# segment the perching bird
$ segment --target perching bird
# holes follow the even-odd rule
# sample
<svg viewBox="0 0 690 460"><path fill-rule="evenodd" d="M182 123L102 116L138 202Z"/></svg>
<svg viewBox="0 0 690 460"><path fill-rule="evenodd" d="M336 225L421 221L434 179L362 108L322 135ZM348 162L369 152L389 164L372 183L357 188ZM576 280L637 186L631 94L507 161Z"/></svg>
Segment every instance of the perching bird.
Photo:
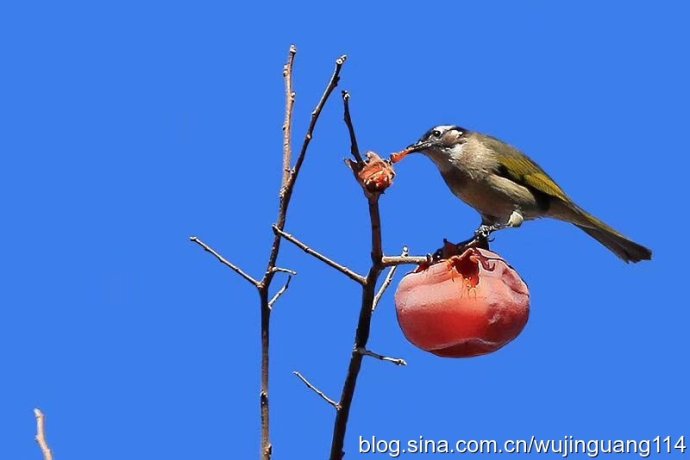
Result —
<svg viewBox="0 0 690 460"><path fill-rule="evenodd" d="M452 125L442 125L431 129L417 142L401 152L392 156L392 162L398 162L409 153L421 152L435 163L449 188L458 197L477 210L482 215L482 227L477 231L486 235L494 230L520 226L524 220L549 217L572 223L594 238L626 262L635 262L651 259L651 250L628 239L575 204L546 172L527 156L515 148L495 138Z"/></svg>

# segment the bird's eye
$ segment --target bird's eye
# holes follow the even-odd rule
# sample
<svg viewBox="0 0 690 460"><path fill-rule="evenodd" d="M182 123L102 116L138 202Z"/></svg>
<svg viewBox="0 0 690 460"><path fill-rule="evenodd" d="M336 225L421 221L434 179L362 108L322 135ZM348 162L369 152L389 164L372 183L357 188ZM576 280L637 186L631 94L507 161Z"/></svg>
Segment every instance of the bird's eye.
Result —
<svg viewBox="0 0 690 460"><path fill-rule="evenodd" d="M441 132L439 130L435 130L431 132L433 137L437 137L437 138L441 136Z"/></svg>

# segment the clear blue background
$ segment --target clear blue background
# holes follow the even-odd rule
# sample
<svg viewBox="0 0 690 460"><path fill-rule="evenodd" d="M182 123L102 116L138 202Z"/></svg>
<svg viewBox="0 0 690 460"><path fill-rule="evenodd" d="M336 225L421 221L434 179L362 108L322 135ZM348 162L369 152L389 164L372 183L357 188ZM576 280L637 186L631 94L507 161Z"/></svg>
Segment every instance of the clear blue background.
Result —
<svg viewBox="0 0 690 460"><path fill-rule="evenodd" d="M357 458L357 436L388 438L563 438L636 438L688 434L687 236L688 8L680 2L475 2L308 5L294 3L68 2L5 2L0 9L0 194L2 198L0 320L0 459L38 458L32 409L40 406L48 415L48 435L57 459L258 458L259 343L257 295L248 285L187 240L195 234L258 277L266 265L280 173L283 96L282 68L290 43L297 43L295 137L299 140L338 55L349 54L340 89L351 90L353 114L362 147L387 154L408 144L434 124L453 123L498 136L530 153L585 208L654 250L653 262L626 266L576 228L559 222L538 222L498 235L494 246L519 270L532 289L532 315L521 337L496 354L469 360L441 359L412 347L398 330L390 291L374 318L371 349L409 360L406 369L366 359L358 386L347 439L348 458ZM359 305L359 287L287 244L279 262L300 272L275 310L272 325L272 433L275 460L327 457L334 412L290 374L298 369L333 398L339 395L350 352ZM295 193L287 229L334 258L362 272L368 264L368 223L362 194L343 165L349 146L337 92L324 112ZM476 213L450 195L431 163L420 156L400 164L396 185L382 198L385 250L392 255L407 243L415 254L435 249L444 237L461 240L479 224Z"/></svg>

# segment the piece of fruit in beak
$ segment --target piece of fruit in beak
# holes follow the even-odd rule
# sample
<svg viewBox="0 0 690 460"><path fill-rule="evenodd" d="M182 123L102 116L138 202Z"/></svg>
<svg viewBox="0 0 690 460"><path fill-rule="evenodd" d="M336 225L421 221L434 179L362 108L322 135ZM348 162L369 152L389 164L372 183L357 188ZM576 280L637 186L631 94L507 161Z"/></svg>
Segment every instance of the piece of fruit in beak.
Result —
<svg viewBox="0 0 690 460"><path fill-rule="evenodd" d="M390 159L391 163L395 164L403 160L408 154L412 152L412 148L408 148L399 152L391 154Z"/></svg>

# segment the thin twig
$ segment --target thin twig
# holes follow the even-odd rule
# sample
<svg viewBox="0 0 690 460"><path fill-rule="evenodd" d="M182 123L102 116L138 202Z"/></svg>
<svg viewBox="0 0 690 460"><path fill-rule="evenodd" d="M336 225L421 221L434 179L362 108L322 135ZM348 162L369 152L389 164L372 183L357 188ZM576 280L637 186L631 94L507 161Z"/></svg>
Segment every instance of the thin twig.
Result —
<svg viewBox="0 0 690 460"><path fill-rule="evenodd" d="M365 278L348 268L338 263L318 252L312 249L289 233L287 233L273 225L273 229L276 234L287 240L308 254L343 273L351 279L361 284L365 283Z"/></svg>
<svg viewBox="0 0 690 460"><path fill-rule="evenodd" d="M300 152L294 167L292 176L298 175L305 157L306 151L313 136L313 132L317 121L324 106L330 95L338 84L340 77L340 72L347 59L347 55L343 55L337 59L335 69L326 89L311 116L311 120Z"/></svg>
<svg viewBox="0 0 690 460"><path fill-rule="evenodd" d="M348 92L344 90L342 93L342 97L344 105L344 120L347 126L350 137L351 147L351 154L355 159L358 164L363 164L364 161L360 153L350 113L349 102L350 96Z"/></svg>
<svg viewBox="0 0 690 460"><path fill-rule="evenodd" d="M288 275L286 282L276 293L269 302L268 305L269 309L272 309L274 304L284 293L289 287L290 283L292 279L292 275Z"/></svg>
<svg viewBox="0 0 690 460"><path fill-rule="evenodd" d="M37 428L37 433L35 437L36 441L40 448L43 455L44 460L53 460L52 452L47 442L45 434L45 417L40 409L36 408L34 412L36 418Z"/></svg>
<svg viewBox="0 0 690 460"><path fill-rule="evenodd" d="M285 191L285 187L290 179L292 159L292 151L291 147L292 137L292 118L295 99L296 95L293 89L293 67L295 56L297 52L296 46L294 44L290 46L288 58L283 70L283 75L285 82L285 92L286 100L285 117L283 127L283 173L281 187L281 196Z"/></svg>
<svg viewBox="0 0 690 460"><path fill-rule="evenodd" d="M337 410L340 410L340 404L327 396L327 395L312 384L298 371L293 371L293 374L299 378L305 385L319 396L325 401Z"/></svg>
<svg viewBox="0 0 690 460"><path fill-rule="evenodd" d="M246 280L256 287L259 287L259 281L258 281L249 275L240 268L226 259L196 236L192 236L189 240L195 243L202 247L205 251L210 253L215 256L217 260L228 267L234 271Z"/></svg>
<svg viewBox="0 0 690 460"><path fill-rule="evenodd" d="M390 268L379 290L374 298L372 310L375 310L384 294L392 282L398 267L399 266L395 265ZM407 256L409 252L408 248L404 246L401 256Z"/></svg>
<svg viewBox="0 0 690 460"><path fill-rule="evenodd" d="M381 262L382 266L387 267L402 265L414 265L429 264L433 262L433 257L429 254L425 256L386 256L382 257Z"/></svg>
<svg viewBox="0 0 690 460"><path fill-rule="evenodd" d="M280 272L289 274L295 276L293 275L297 275L297 272L294 270L289 269L280 267L273 267L272 271L275 272Z"/></svg>
<svg viewBox="0 0 690 460"><path fill-rule="evenodd" d="M357 350L359 354L372 357L382 361L387 361L399 366L406 366L407 362L401 358L395 358L384 356L366 349L362 348Z"/></svg>

